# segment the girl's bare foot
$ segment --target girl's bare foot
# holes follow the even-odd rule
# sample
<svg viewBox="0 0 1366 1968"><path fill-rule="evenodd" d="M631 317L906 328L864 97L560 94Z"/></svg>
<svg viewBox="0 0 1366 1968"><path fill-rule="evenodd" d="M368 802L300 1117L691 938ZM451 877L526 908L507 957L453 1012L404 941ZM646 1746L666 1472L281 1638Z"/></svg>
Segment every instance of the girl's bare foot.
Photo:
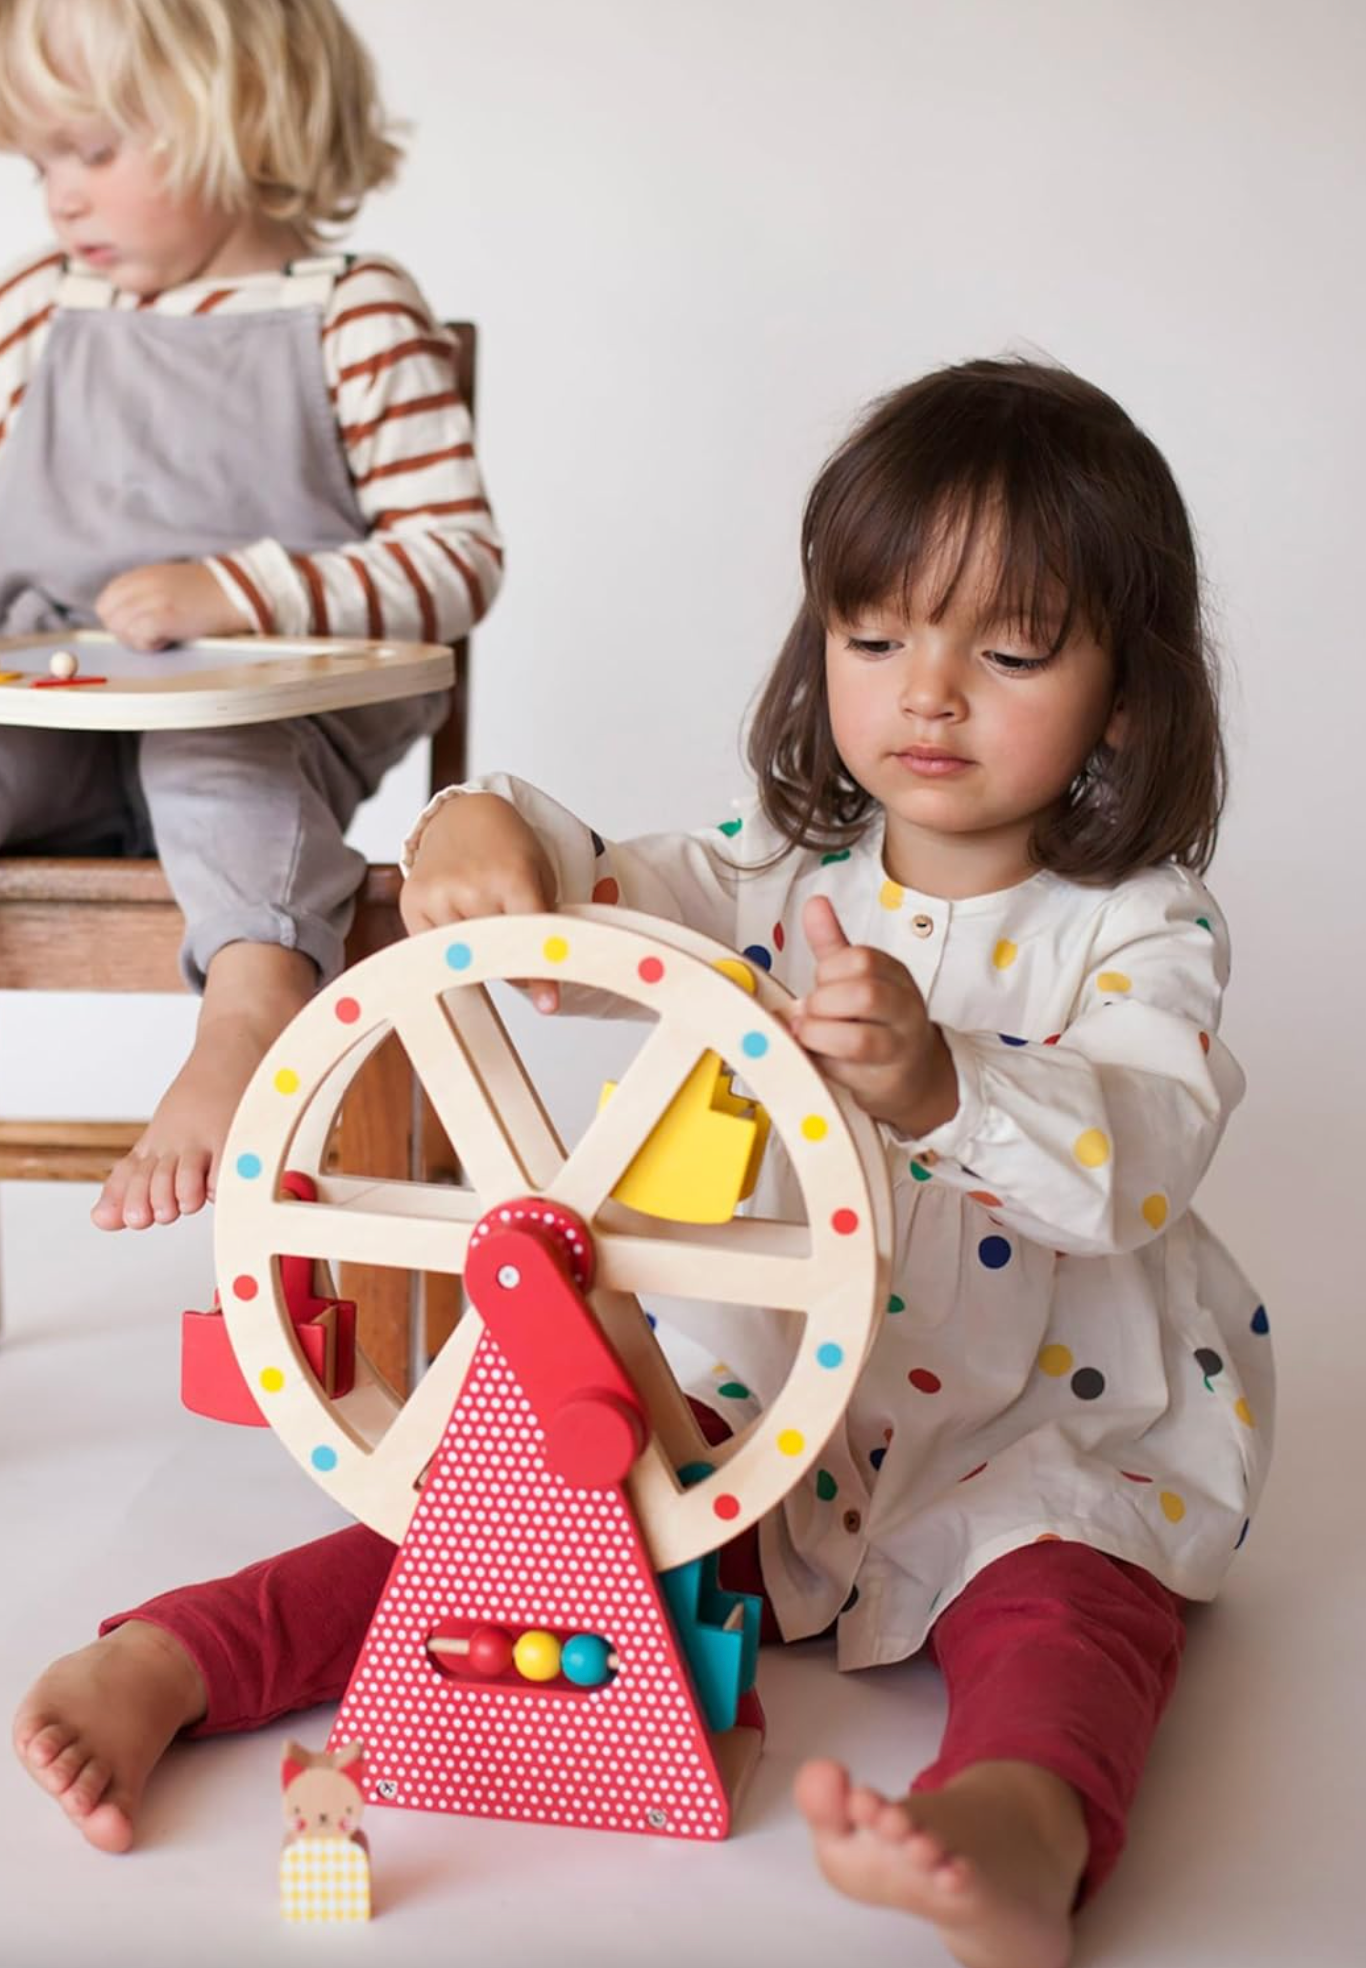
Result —
<svg viewBox="0 0 1366 1968"><path fill-rule="evenodd" d="M1052 1773L1023 1762L989 1762L969 1767L937 1792L916 1793L898 1802L851 1783L846 1769L832 1761L806 1763L797 1778L796 1797L812 1831L817 1859L828 1880L851 1897L907 1911L935 1923L952 1955L967 1968L1064 1968L1072 1952L1071 1911L1088 1852L1082 1807L1073 1789Z"/></svg>
<svg viewBox="0 0 1366 1968"><path fill-rule="evenodd" d="M220 1155L240 1098L266 1051L317 988L317 971L309 958L273 945L227 944L210 962L194 1047L133 1151L112 1169L91 1215L96 1226L106 1230L141 1229L199 1211L214 1194Z"/></svg>
<svg viewBox="0 0 1366 1968"><path fill-rule="evenodd" d="M37 1783L52 1796L93 1845L108 1852L125 1852L133 1841L135 1818L147 1778L179 1730L203 1716L206 1697L203 1681L193 1661L166 1631L149 1623L129 1621L80 1651L54 1662L30 1691L15 1717L12 1734L17 1755Z"/></svg>

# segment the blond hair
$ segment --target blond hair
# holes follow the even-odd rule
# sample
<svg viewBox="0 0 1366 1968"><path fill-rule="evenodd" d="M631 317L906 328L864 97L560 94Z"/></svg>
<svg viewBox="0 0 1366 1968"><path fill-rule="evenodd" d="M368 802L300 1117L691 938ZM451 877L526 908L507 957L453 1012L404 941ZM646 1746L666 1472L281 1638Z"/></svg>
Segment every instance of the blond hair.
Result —
<svg viewBox="0 0 1366 1968"><path fill-rule="evenodd" d="M371 58L332 0L0 0L0 148L23 150L42 130L82 121L108 122L125 137L149 144L164 160L169 186L204 197L228 212L254 210L294 225L312 243L354 217L366 193L392 179L402 154L388 132Z"/></svg>

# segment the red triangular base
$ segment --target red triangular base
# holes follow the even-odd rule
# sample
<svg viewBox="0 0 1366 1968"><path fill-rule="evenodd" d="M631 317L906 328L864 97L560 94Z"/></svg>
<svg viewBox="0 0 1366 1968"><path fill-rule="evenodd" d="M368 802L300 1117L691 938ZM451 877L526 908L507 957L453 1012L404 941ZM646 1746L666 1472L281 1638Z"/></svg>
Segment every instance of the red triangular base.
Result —
<svg viewBox="0 0 1366 1968"><path fill-rule="evenodd" d="M634 1517L621 1490L573 1490L545 1466L540 1425L493 1338L486 1332L478 1346L334 1725L332 1743L359 1737L366 1743L367 1796L379 1803L460 1814L708 1839L726 1836L730 1803ZM496 1624L515 1636L531 1628L600 1634L615 1650L620 1666L612 1681L594 1690L453 1679L432 1664L425 1642L441 1622Z"/></svg>

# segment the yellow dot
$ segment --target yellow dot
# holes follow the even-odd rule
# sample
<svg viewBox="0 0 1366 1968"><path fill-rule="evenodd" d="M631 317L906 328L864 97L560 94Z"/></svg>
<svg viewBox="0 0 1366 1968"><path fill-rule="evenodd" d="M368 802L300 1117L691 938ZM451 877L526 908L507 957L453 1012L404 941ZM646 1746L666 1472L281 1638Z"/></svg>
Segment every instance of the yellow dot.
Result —
<svg viewBox="0 0 1366 1968"><path fill-rule="evenodd" d="M1167 1219L1169 1211L1168 1201L1163 1194L1155 1192L1144 1199L1141 1207L1143 1216L1149 1225L1156 1230L1161 1229Z"/></svg>
<svg viewBox="0 0 1366 1968"><path fill-rule="evenodd" d="M268 1367L259 1374L259 1384L266 1393L274 1393L280 1391L284 1384L284 1374L278 1367Z"/></svg>
<svg viewBox="0 0 1366 1968"><path fill-rule="evenodd" d="M994 949L992 959L993 965L999 970L1007 969L1014 963L1018 955L1018 946L1008 939L1000 939Z"/></svg>
<svg viewBox="0 0 1366 1968"><path fill-rule="evenodd" d="M556 1677L560 1670L561 1646L555 1636L547 1631L534 1629L525 1632L518 1638L513 1650L513 1660L519 1675L530 1681L547 1681Z"/></svg>
<svg viewBox="0 0 1366 1968"><path fill-rule="evenodd" d="M543 954L546 960L553 963L563 962L569 954L569 944L563 937L553 936L546 940L543 946Z"/></svg>
<svg viewBox="0 0 1366 1968"><path fill-rule="evenodd" d="M749 966L737 959L720 959L713 965L717 970L741 987L749 995L756 996L757 986L756 980Z"/></svg>
<svg viewBox="0 0 1366 1968"><path fill-rule="evenodd" d="M1085 1131L1075 1140L1073 1152L1076 1158L1084 1167L1097 1168L1105 1164L1110 1156L1110 1144L1107 1137L1101 1130L1092 1128Z"/></svg>
<svg viewBox="0 0 1366 1968"><path fill-rule="evenodd" d="M790 1428L780 1432L777 1438L777 1445L781 1453L790 1456L798 1455L805 1446L805 1437L799 1430Z"/></svg>
<svg viewBox="0 0 1366 1968"><path fill-rule="evenodd" d="M1068 1373L1072 1367L1074 1356L1066 1346L1059 1343L1051 1343L1042 1347L1037 1357L1037 1363L1041 1370L1051 1376L1060 1377Z"/></svg>
<svg viewBox="0 0 1366 1968"><path fill-rule="evenodd" d="M828 1124L824 1118L819 1115L812 1114L804 1117L801 1123L801 1133L807 1139L814 1142L822 1140L828 1132Z"/></svg>
<svg viewBox="0 0 1366 1968"><path fill-rule="evenodd" d="M277 1091L285 1095L290 1095L297 1092L300 1083L298 1074L292 1069L282 1068L275 1074L273 1083Z"/></svg>
<svg viewBox="0 0 1366 1968"><path fill-rule="evenodd" d="M1237 1418L1250 1428L1257 1426L1250 1407L1245 1397L1240 1397L1233 1408Z"/></svg>
<svg viewBox="0 0 1366 1968"><path fill-rule="evenodd" d="M1115 971L1103 971L1096 978L1097 988L1103 992L1124 993L1131 989L1131 979L1123 973Z"/></svg>
<svg viewBox="0 0 1366 1968"><path fill-rule="evenodd" d="M1164 1490L1159 1493L1159 1500L1164 1516L1173 1524L1179 1523L1184 1517L1186 1509L1183 1499L1176 1493Z"/></svg>
<svg viewBox="0 0 1366 1968"><path fill-rule="evenodd" d="M904 890L900 884L887 879L883 884L880 893L880 902L883 910L894 911L901 907L904 897Z"/></svg>

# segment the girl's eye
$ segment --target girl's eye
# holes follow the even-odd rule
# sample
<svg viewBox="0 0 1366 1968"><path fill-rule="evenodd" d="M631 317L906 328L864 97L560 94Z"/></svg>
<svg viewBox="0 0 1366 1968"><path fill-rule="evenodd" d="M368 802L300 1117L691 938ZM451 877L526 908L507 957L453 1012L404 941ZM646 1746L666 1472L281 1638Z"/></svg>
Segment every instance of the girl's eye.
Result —
<svg viewBox="0 0 1366 1968"><path fill-rule="evenodd" d="M1053 660L1051 654L1040 657L1027 657L1000 651L990 650L986 652L989 661L1007 674L1025 674L1042 670Z"/></svg>
<svg viewBox="0 0 1366 1968"><path fill-rule="evenodd" d="M898 645L894 640L850 637L847 643L848 648L861 654L876 657L884 656L892 652Z"/></svg>
<svg viewBox="0 0 1366 1968"><path fill-rule="evenodd" d="M116 152L116 146L111 143L105 143L82 153L81 161L86 168L100 168L113 162Z"/></svg>

